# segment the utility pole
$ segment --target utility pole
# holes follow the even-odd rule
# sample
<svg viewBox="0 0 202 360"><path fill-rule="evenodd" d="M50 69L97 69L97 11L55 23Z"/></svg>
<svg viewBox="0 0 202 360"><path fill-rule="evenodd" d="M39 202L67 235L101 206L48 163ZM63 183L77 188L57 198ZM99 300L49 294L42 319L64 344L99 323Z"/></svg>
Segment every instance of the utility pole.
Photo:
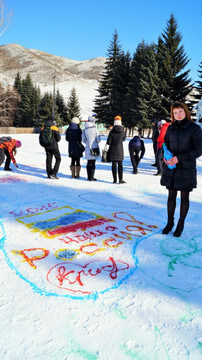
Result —
<svg viewBox="0 0 202 360"><path fill-rule="evenodd" d="M53 121L55 118L55 84L56 72L54 72L54 74L52 78L53 80L53 102L52 111Z"/></svg>

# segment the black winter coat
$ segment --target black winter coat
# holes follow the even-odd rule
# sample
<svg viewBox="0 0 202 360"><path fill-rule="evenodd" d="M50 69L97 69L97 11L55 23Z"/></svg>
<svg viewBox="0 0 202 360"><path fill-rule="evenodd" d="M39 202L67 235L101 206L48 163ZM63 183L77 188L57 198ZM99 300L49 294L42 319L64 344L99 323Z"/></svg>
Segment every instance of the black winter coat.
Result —
<svg viewBox="0 0 202 360"><path fill-rule="evenodd" d="M53 135L53 139L54 139L53 143L45 148L45 149L50 150L56 149L59 150L58 146L58 142L61 140L61 136L59 130L55 125L55 122L51 120L47 120L49 121L46 121L46 125L50 127L52 129Z"/></svg>
<svg viewBox="0 0 202 360"><path fill-rule="evenodd" d="M202 131L200 127L193 122L192 122L185 119L181 121L176 121L168 127L164 140L165 144L172 153L172 154L178 158L178 162L175 169L169 169L167 165L164 164L162 177L161 180L161 185L165 185L168 189L172 189L184 191L190 191L197 186L196 173L196 160L202 153Z"/></svg>
<svg viewBox="0 0 202 360"><path fill-rule="evenodd" d="M125 132L122 126L118 125L117 125L113 127L108 136L107 143L109 145L108 156L109 161L123 161L124 157L123 144L124 139L125 141L126 136Z"/></svg>
<svg viewBox="0 0 202 360"><path fill-rule="evenodd" d="M81 140L82 132L78 124L72 123L71 122L67 130L66 131L66 141L70 142L69 143L68 149L69 155L69 157L79 157L79 158L83 156L81 148Z"/></svg>

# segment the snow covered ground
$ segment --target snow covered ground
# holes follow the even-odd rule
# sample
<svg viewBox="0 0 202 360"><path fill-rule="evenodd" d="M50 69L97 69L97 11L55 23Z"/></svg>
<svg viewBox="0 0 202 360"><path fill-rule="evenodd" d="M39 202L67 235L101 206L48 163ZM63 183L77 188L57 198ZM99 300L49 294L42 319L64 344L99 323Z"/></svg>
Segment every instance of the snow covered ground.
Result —
<svg viewBox="0 0 202 360"><path fill-rule="evenodd" d="M67 145L63 135L60 144L62 159L58 180L46 179L44 149L39 146L37 134L20 135L16 137L24 144L15 157L20 169L13 168L13 172L4 172L2 165L0 169L0 202L1 206L0 231L0 360L7 360L199 360L201 356L202 335L201 330L201 267L202 159L198 159L198 188L191 193L191 204L184 231L181 238L175 238L172 233L162 236L161 231L166 222L166 210L167 190L160 186L160 178L152 175L157 171L150 165L154 162L151 140L145 139L146 151L145 156L140 165L138 175L133 175L128 152L128 138L125 142L124 178L128 184L113 184L110 165L97 161L96 174L97 182L86 181L86 159L82 158L81 179L71 179L69 170L70 160L67 155ZM177 205L176 223L179 213L179 198ZM100 148L104 147L106 137L104 137Z"/></svg>

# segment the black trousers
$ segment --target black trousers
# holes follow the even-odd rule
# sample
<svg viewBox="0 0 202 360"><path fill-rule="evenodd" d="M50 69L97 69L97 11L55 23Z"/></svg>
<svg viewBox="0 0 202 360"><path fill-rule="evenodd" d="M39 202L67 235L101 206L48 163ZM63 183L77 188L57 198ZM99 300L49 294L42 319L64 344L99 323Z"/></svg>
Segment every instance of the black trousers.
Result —
<svg viewBox="0 0 202 360"><path fill-rule="evenodd" d="M0 149L0 164L1 166L4 161L5 159L5 150L4 149Z"/></svg>
<svg viewBox="0 0 202 360"><path fill-rule="evenodd" d="M140 151L140 147L138 146L134 146L133 148L129 149L130 157L133 168L133 172L136 173L137 171L138 165L140 161L140 155L139 157Z"/></svg>
<svg viewBox="0 0 202 360"><path fill-rule="evenodd" d="M118 181L117 180L117 166L118 168L118 173L119 181L123 180L123 168L122 161L114 161L113 159L112 164L112 173L114 182Z"/></svg>
<svg viewBox="0 0 202 360"><path fill-rule="evenodd" d="M59 169L60 164L61 160L61 156L59 150L60 149L45 149L46 153L46 167L47 175L56 175ZM52 167L53 157L55 158L55 162L54 167Z"/></svg>
<svg viewBox="0 0 202 360"><path fill-rule="evenodd" d="M158 173L161 173L162 175L163 169L163 146L161 149L160 147L157 151L156 160L156 162Z"/></svg>
<svg viewBox="0 0 202 360"><path fill-rule="evenodd" d="M6 159L4 167L5 170L8 170L10 165L11 160L8 150L2 149L0 149L0 165L4 162L5 158L6 155Z"/></svg>
<svg viewBox="0 0 202 360"><path fill-rule="evenodd" d="M96 166L95 163L96 165L96 160L89 160L88 159L86 168L87 170L87 177L89 181L90 179L90 181L94 179L94 175Z"/></svg>
<svg viewBox="0 0 202 360"><path fill-rule="evenodd" d="M72 156L71 159L71 166L80 166L80 157L76 156Z"/></svg>

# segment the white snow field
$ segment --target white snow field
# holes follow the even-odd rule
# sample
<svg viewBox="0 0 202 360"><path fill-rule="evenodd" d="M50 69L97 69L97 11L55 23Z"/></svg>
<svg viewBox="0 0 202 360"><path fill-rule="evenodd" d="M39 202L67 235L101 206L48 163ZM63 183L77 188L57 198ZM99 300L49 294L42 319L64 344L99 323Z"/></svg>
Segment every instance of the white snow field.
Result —
<svg viewBox="0 0 202 360"><path fill-rule="evenodd" d="M146 153L140 164L138 175L133 175L128 150L128 138L124 143L125 152L124 167L124 179L126 184L112 184L111 163L103 163L99 159L96 164L96 182L86 181L86 159L82 158L81 163L82 167L80 179L70 179L70 159L67 155L67 143L63 135L59 145L62 157L58 180L47 179L45 168L45 151L39 144L37 134L20 134L11 136L22 141L23 146L18 151L16 158L19 168L12 166L13 172L5 172L2 165L0 169L0 289L0 360L197 360L201 359L202 334L201 329L201 251L202 229L201 225L202 201L202 159L197 159L198 175L198 187L190 195L190 208L181 238L175 238L172 231L169 235L160 234L166 223L167 190L160 185L160 176L153 176L156 171L151 165L154 161L151 139L145 139ZM175 224L179 216L179 199L178 197ZM106 137L102 136L101 149L105 145Z"/></svg>

